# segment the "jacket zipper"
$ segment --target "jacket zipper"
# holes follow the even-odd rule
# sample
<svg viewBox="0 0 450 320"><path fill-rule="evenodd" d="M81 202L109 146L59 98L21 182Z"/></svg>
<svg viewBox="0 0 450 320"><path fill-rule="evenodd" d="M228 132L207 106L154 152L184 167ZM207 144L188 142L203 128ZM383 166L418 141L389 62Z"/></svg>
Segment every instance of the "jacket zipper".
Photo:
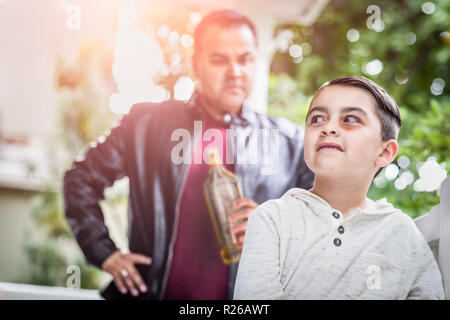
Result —
<svg viewBox="0 0 450 320"><path fill-rule="evenodd" d="M180 202L184 191L191 164L189 166L184 174L183 179L182 186L179 193L177 197L175 212L175 217L174 228L171 239L169 247L169 252L163 279L159 300L163 299L166 292L170 268L172 262L173 256L173 249L176 239L177 232L178 230ZM191 160L196 147L198 138L202 139L202 137L194 137L194 141L193 146L191 149Z"/></svg>

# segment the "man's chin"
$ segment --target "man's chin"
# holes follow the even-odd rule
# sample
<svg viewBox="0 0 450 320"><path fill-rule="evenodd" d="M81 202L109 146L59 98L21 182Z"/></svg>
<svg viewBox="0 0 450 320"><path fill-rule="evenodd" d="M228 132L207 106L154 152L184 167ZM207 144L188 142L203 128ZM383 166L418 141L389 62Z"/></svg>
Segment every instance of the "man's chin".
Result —
<svg viewBox="0 0 450 320"><path fill-rule="evenodd" d="M241 108L245 99L246 98L242 95L238 95L240 96L232 97L222 96L224 99L221 100L222 110L229 112L236 112L240 111Z"/></svg>
<svg viewBox="0 0 450 320"><path fill-rule="evenodd" d="M212 99L207 99L210 101L209 106L218 110L220 110L225 113L236 113L240 112L241 108L246 97L241 94L239 95L231 94L227 92L222 92L224 93L219 94Z"/></svg>
<svg viewBox="0 0 450 320"><path fill-rule="evenodd" d="M242 101L240 104L231 104L223 105L221 109L224 113L239 113L241 109L242 105Z"/></svg>

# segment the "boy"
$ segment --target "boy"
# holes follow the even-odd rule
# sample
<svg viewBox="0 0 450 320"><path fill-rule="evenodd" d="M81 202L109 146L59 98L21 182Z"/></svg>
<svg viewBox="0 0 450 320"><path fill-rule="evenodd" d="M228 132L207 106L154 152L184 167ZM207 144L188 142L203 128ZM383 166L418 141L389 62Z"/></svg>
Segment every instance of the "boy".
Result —
<svg viewBox="0 0 450 320"><path fill-rule="evenodd" d="M366 197L371 182L381 169L393 161L398 153L397 135L402 122L396 103L380 86L363 77L351 76L336 79L326 84L319 89L312 101L306 118L304 151L306 164L315 174L314 186L309 190L294 188L285 193L280 199L268 201L262 204L250 215L234 292L234 299L444 299L442 279L438 266L426 241L411 218L382 199L375 202Z"/></svg>

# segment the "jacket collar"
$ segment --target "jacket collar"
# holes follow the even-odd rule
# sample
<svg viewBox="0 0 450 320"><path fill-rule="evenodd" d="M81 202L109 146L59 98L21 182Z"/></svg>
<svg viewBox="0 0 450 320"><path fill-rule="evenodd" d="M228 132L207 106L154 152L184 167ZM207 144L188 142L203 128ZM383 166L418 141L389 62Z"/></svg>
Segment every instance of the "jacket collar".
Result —
<svg viewBox="0 0 450 320"><path fill-rule="evenodd" d="M245 127L249 125L253 116L254 111L250 109L247 101L244 101L242 108L240 113L229 113L223 116L222 122L227 125L232 125L240 127ZM189 111L193 115L195 119L203 119L204 113L206 112L205 108L201 104L200 94L196 89L189 100L188 99L187 106Z"/></svg>

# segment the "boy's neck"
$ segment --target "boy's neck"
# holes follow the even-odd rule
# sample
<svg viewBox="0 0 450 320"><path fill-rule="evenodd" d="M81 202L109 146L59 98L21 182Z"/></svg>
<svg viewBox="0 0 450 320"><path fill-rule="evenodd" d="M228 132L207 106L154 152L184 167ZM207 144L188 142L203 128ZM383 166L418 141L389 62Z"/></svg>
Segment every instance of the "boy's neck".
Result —
<svg viewBox="0 0 450 320"><path fill-rule="evenodd" d="M339 210L345 218L349 217L357 208L364 208L368 206L367 197L367 193L371 183L364 183L350 184L339 181L322 178L315 176L314 186L309 191L317 195L326 201L335 209Z"/></svg>

